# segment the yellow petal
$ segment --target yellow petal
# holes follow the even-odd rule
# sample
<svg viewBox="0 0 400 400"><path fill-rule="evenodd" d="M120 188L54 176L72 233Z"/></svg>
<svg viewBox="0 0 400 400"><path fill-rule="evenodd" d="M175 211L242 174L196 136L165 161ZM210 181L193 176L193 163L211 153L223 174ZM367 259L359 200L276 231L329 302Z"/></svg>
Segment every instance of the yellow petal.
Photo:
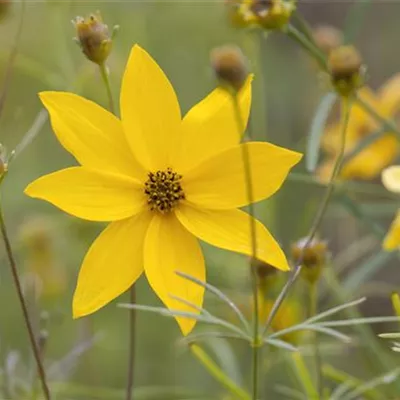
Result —
<svg viewBox="0 0 400 400"><path fill-rule="evenodd" d="M143 246L144 238L153 214L149 212L145 212L121 221L112 222L100 235L92 245L85 257L79 275L73 301L73 317L78 318L93 313L127 290L138 278L143 270Z"/></svg>
<svg viewBox="0 0 400 400"><path fill-rule="evenodd" d="M121 122L112 114L91 101L71 93L57 92L41 92L40 97L50 116L52 127L60 143L84 166L91 168L141 177L145 174L143 167L136 161L126 141Z"/></svg>
<svg viewBox="0 0 400 400"><path fill-rule="evenodd" d="M176 212L179 221L194 235L206 242L217 247L251 256L252 252L249 215L242 211L238 210L221 210L215 211L195 208L188 205L180 205ZM285 256L279 245L268 231L259 221L256 220L256 232L257 258L281 270L287 270L290 269Z"/></svg>
<svg viewBox="0 0 400 400"><path fill-rule="evenodd" d="M392 116L399 111L400 105L400 74L396 74L386 82L384 86L380 90L380 109L382 114L386 116Z"/></svg>
<svg viewBox="0 0 400 400"><path fill-rule="evenodd" d="M178 160L174 165L180 172L183 172L192 166L207 158L239 143L244 132L239 132L234 112L234 104L232 99L232 95L222 88L217 88L212 92L203 100L192 108L186 115L183 120L183 135L180 150L181 154ZM250 76L238 95L242 116L242 120L245 126L249 117L251 102L251 86L252 76Z"/></svg>
<svg viewBox="0 0 400 400"><path fill-rule="evenodd" d="M120 175L100 172L82 167L72 167L46 175L33 182L25 189L25 193L31 197L46 200L67 213L83 219L95 221L112 221L126 218L141 212L146 204L146 199L141 185L135 179Z"/></svg>
<svg viewBox="0 0 400 400"><path fill-rule="evenodd" d="M202 207L213 209L226 209L240 207L248 204L248 200L243 163L242 146L247 146L251 166L253 193L253 201L259 201L272 195L280 188L291 168L300 161L302 155L298 153L265 142L250 142L250 143L234 146L206 160L185 174L182 181L183 188L188 201Z"/></svg>
<svg viewBox="0 0 400 400"><path fill-rule="evenodd" d="M168 79L160 68L147 52L136 44L132 49L123 79L121 93L121 109L122 121L128 141L133 151L146 167L153 171L167 168L171 163L171 152L175 150L178 143L181 138L181 118L179 105L175 92Z"/></svg>
<svg viewBox="0 0 400 400"><path fill-rule="evenodd" d="M367 126L374 130L379 128L379 123L361 106L356 102L352 105L351 110L349 124L347 131L347 135L352 136L353 127L356 133L358 127ZM378 96L368 87L363 87L358 91L358 95L364 102L368 103L370 107L376 109L380 109L380 100Z"/></svg>
<svg viewBox="0 0 400 400"><path fill-rule="evenodd" d="M205 282L205 268L203 256L197 239L182 226L173 214L165 215L155 214L150 226L145 240L144 261L145 272L149 282L154 291L169 309L198 313L196 309L173 298L172 296L177 296L199 307L203 305L204 288L176 275L175 271L183 272ZM178 317L176 319L184 335L188 334L196 324L196 320Z"/></svg>
<svg viewBox="0 0 400 400"><path fill-rule="evenodd" d="M391 192L400 193L400 166L395 165L397 166L391 166L382 171L382 182L385 187Z"/></svg>
<svg viewBox="0 0 400 400"><path fill-rule="evenodd" d="M388 251L391 251L399 249L400 245L400 211L398 211L390 227L388 232L385 237L383 243L383 248Z"/></svg>
<svg viewBox="0 0 400 400"><path fill-rule="evenodd" d="M392 163L397 157L399 153L399 143L396 137L392 134L388 134L379 139L359 153L343 166L341 171L340 176L345 179L357 178L367 180L373 179L379 175L383 169Z"/></svg>

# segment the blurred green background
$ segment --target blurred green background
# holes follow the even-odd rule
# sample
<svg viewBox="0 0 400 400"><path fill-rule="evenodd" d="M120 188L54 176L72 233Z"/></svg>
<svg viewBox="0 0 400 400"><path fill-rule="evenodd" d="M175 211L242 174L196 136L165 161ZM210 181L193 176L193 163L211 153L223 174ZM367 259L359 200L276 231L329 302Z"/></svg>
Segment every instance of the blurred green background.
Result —
<svg viewBox="0 0 400 400"><path fill-rule="evenodd" d="M151 53L174 84L184 113L216 86L209 64L209 53L213 47L229 43L239 44L250 61L251 69L256 72L252 117L253 136L303 152L312 117L322 92L308 59L290 40L280 34L263 35L230 27L223 1L72 1L29 1L18 55L4 112L0 121L0 141L9 150L15 148L42 108L36 93L45 90L68 90L78 93L107 107L107 97L96 65L88 62L72 39L75 34L71 19L99 10L109 27L118 24L120 28L108 63L114 97L118 98L121 77L132 44L138 43ZM44 309L50 314L46 326L49 336L45 351L51 380L71 382L72 394L59 395L63 399L122 399L126 380L128 333L128 311L117 307L117 303L129 301L123 296L92 316L74 321L71 314L71 301L80 261L103 225L71 219L48 204L25 197L24 187L35 178L75 163L71 156L60 146L47 123L38 136L13 163L3 188L4 210L21 272L25 278L27 294L33 289L28 277L36 258L31 234L39 231L49 254L43 272L56 287L53 293L42 293L31 309L36 318ZM138 313L137 324L135 383L137 388L171 388L169 395L164 389L156 397L140 392L144 397L161 399L224 398L223 391L181 344L178 327L172 319L146 313ZM377 1L370 5L354 40L368 64L369 85L376 88L400 69L398 50L400 4L396 1L385 2ZM289 179L280 193L257 206L257 213L285 247L306 233L323 192L316 186ZM0 360L5 368L13 363L13 350L20 352L21 359L17 371L27 381L24 369L32 365L26 333L4 253L2 257L0 276ZM247 259L204 245L210 282L227 291L240 302L247 298L249 291ZM368 233L367 229L340 208L333 206L324 224L324 232L334 254ZM312 25L331 24L343 29L353 3L349 1L303 1L298 8ZM0 22L0 72L2 76L15 33L20 5L16 1ZM233 375L248 372L250 352L245 346L237 346L238 364L230 363L231 351L224 342L214 342L215 347ZM387 225L397 207L395 201L382 203L375 195L373 206L368 206L368 198L359 194L357 200L366 202L372 217ZM277 363L263 385L294 381L288 367ZM139 304L161 305L142 277L137 285ZM376 278L384 283L390 281L394 289L398 274L395 263L386 262L384 275ZM390 313L388 297L369 302L369 310ZM363 375L364 368L347 361L356 354L343 352L339 361ZM364 252L366 257L381 246L372 238ZM222 316L228 311L207 297L206 306L215 307ZM305 166L299 166L295 172L301 173ZM178 394L182 387L188 394ZM279 360L277 354L271 353L272 358ZM383 292L389 296L390 288Z"/></svg>

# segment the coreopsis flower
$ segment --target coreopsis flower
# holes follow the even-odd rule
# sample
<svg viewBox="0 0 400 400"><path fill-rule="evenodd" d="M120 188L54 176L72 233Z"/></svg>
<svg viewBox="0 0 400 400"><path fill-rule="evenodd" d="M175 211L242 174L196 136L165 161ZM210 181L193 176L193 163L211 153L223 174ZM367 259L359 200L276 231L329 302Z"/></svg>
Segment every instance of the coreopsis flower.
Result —
<svg viewBox="0 0 400 400"><path fill-rule="evenodd" d="M346 180L355 179L370 180L379 176L383 169L392 163L399 154L399 143L393 132L388 132L367 146L352 158L344 162L339 177ZM365 87L359 90L358 95L381 115L394 120L400 108L400 73L390 79L375 93L369 88ZM346 132L345 151L345 156L351 154L357 147L360 142L380 129L380 125L361 107L357 103L353 103ZM326 160L318 167L317 174L321 181L325 182L329 181L338 154L341 146L341 134L342 126L341 122L336 122L327 127L322 140L322 148L326 154Z"/></svg>
<svg viewBox="0 0 400 400"><path fill-rule="evenodd" d="M175 271L181 271L205 282L205 265L198 239L228 250L251 255L249 216L239 208L248 204L241 146L247 146L250 155L255 201L269 197L279 189L289 171L301 158L300 154L268 143L258 142L239 144L241 132L237 129L231 95L219 87L188 112L182 120L178 101L172 86L156 62L137 44L132 50L123 78L120 101L121 120L91 101L70 93L46 92L40 94L40 98L49 112L53 129L62 145L75 156L81 166L68 168L42 177L30 184L25 191L29 196L46 200L68 213L87 220L111 222L91 246L83 261L73 301L73 316L80 317L93 313L127 290L144 272L152 288L167 307L176 310L195 312L194 308L177 300L177 296L201 308L205 289L177 275ZM283 271L289 268L284 253L268 231L260 222L256 221L257 257ZM251 82L250 78L238 95L243 119L247 122L251 101ZM184 335L190 333L196 322L187 318L176 318Z"/></svg>
<svg viewBox="0 0 400 400"><path fill-rule="evenodd" d="M281 306L278 310L274 318L272 319L271 326L272 331L277 332L290 327L301 323L305 317L305 308L299 299L292 296L284 300ZM259 315L260 323L265 324L274 304L274 299L269 299L267 298L262 301L259 301L260 305ZM293 344L297 344L301 341L302 331L295 331L290 333L282 335L281 339Z"/></svg>
<svg viewBox="0 0 400 400"><path fill-rule="evenodd" d="M228 7L229 16L232 23L238 27L251 27L253 26L260 27L267 30L279 30L285 27L289 21L291 16L296 8L296 2L293 0L228 0L226 3Z"/></svg>
<svg viewBox="0 0 400 400"><path fill-rule="evenodd" d="M289 21L292 14L296 8L296 2L293 0L252 0L249 7L250 11L253 15L254 21L263 28L269 30L277 30L281 29L286 26Z"/></svg>
<svg viewBox="0 0 400 400"><path fill-rule="evenodd" d="M398 210L394 219L384 239L383 244L383 248L388 251L398 250L400 246L400 210ZM391 166L382 171L382 182L385 187L390 191L396 193L400 193L400 166Z"/></svg>
<svg viewBox="0 0 400 400"><path fill-rule="evenodd" d="M76 40L86 57L93 62L100 65L104 63L110 54L112 47L112 40L110 35L108 26L104 24L100 13L98 11L96 14L92 14L85 18L78 16L72 21L76 29L77 36Z"/></svg>

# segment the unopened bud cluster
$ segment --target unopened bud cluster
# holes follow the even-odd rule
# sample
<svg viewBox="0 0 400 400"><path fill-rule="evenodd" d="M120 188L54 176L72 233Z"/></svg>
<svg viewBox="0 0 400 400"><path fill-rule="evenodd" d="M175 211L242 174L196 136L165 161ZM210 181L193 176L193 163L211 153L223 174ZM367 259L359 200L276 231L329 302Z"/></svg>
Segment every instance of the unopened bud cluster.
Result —
<svg viewBox="0 0 400 400"><path fill-rule="evenodd" d="M239 91L245 82L248 74L247 61L241 50L236 46L228 45L226 46L219 47L212 50L210 57L211 64L217 78L221 85L232 89L235 91Z"/></svg>
<svg viewBox="0 0 400 400"><path fill-rule="evenodd" d="M110 54L112 47L112 39L110 35L108 26L103 23L100 13L90 14L87 18L77 17L72 21L76 29L77 36L76 39L86 57L93 62L100 65L104 63Z"/></svg>

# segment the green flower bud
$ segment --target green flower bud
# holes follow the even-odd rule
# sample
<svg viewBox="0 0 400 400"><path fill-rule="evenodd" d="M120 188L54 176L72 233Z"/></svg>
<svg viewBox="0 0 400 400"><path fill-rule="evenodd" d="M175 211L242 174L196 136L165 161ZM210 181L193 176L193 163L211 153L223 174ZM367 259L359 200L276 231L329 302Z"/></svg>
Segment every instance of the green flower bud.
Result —
<svg viewBox="0 0 400 400"><path fill-rule="evenodd" d="M332 85L339 94L343 96L348 96L352 94L364 84L364 76L365 68L360 53L352 46L340 46L340 47L333 49L330 53L328 60L328 69L330 73Z"/></svg>

